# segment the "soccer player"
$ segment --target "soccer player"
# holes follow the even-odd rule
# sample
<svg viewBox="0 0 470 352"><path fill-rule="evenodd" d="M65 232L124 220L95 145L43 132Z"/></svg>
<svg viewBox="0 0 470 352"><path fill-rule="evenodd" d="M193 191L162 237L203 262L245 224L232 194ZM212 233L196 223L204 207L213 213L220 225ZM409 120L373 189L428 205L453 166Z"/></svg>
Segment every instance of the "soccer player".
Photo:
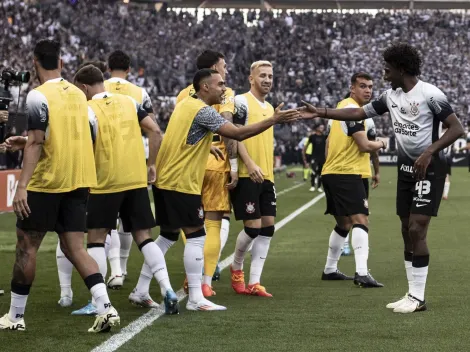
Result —
<svg viewBox="0 0 470 352"><path fill-rule="evenodd" d="M121 94L130 96L141 105L148 114L149 117L156 121L150 97L146 90L126 80L130 70L130 58L127 54L120 50L116 50L108 57L108 67L111 74L111 78L105 81L105 88L107 92ZM111 269L111 276L107 283L110 288L120 288L127 275L127 264L132 243L132 237L130 233L123 231L122 221L121 220L119 233L115 230L111 231L111 244L108 257Z"/></svg>
<svg viewBox="0 0 470 352"><path fill-rule="evenodd" d="M310 135L302 151L304 164L306 167L310 164L311 172L311 186L310 191L313 192L315 191L315 184L319 192L323 192L322 187L321 189L322 184L321 177L322 169L325 162L326 137L324 133L325 128L323 124L318 124L315 129L314 133ZM310 147L311 152L310 155L310 162L307 158L307 153Z"/></svg>
<svg viewBox="0 0 470 352"><path fill-rule="evenodd" d="M120 323L120 318L115 308L111 305L103 278L96 263L83 247L88 188L97 186L92 143L87 113L88 109L84 93L61 77L62 61L60 55L60 45L57 41L47 39L38 41L34 50L34 65L41 85L27 95L28 126L29 130L24 152L23 168L19 179L14 200L14 209L17 216L17 253L11 286L11 302L10 311L0 319L0 329L25 330L24 313L31 286L35 277L37 252L47 231L54 231L58 233L61 243L62 250L79 272L97 304L97 315L94 325L87 331L92 332L109 331L110 327Z"/></svg>
<svg viewBox="0 0 470 352"><path fill-rule="evenodd" d="M313 146L311 143L306 149L305 147L308 141L310 136L314 133L309 131L309 135L306 137L302 138L297 147L303 152L304 163L303 174L303 181L306 182L309 174L311 174L311 169L310 165Z"/></svg>
<svg viewBox="0 0 470 352"><path fill-rule="evenodd" d="M452 145L444 149L443 151L446 161L446 176L443 193L442 198L442 199L447 200L449 195L450 187L451 182L450 181L451 176L452 160L452 156L453 152L452 149ZM442 125L442 129L441 136L446 132L446 127Z"/></svg>
<svg viewBox="0 0 470 352"><path fill-rule="evenodd" d="M327 202L327 208L325 214L330 214L335 217L336 225L330 236L328 253L325 268L322 274L322 280L354 280L354 284L364 287L383 287L383 285L377 282L368 271L369 240L368 219L368 205L366 189L362 180L365 177L370 177L370 158L369 153L373 153L386 145L382 142L371 141L365 131L365 122L341 122L331 120L331 125L329 133L326 162L323 169L322 174ZM339 271L337 266L345 240L352 228L352 243L354 250L356 266L356 272L354 278L346 275ZM356 92L355 82L354 80L351 96L338 104L339 109L349 106L359 106L359 102L362 102L357 93L361 91L361 82ZM368 76L364 89L371 93L371 81Z"/></svg>
<svg viewBox="0 0 470 352"><path fill-rule="evenodd" d="M224 306L219 306L205 299L201 287L201 274L203 263L203 251L206 233L204 227L204 213L201 195L206 165L212 142L214 133L240 141L254 136L268 129L277 123L282 123L294 120L299 116L296 110L281 111L282 104L274 111L266 110L273 116L259 122L238 128L218 114L212 106L222 103L226 92L225 83L218 71L211 69L202 69L196 73L192 83L196 94L184 99L177 105L170 119L156 163L157 171L157 180L153 188L157 225L161 226L161 233L157 240L164 247L163 254L175 243L181 228L187 239L184 251L184 262L189 288L189 298L186 306L187 310L226 310Z"/></svg>
<svg viewBox="0 0 470 352"><path fill-rule="evenodd" d="M429 262L429 251L426 240L428 227L433 216L437 216L445 180L446 171L443 150L455 142L464 132L462 125L450 106L444 93L437 87L419 80L422 61L417 49L405 43L396 43L384 50L384 80L391 82L391 89L387 90L375 101L360 108L336 109L316 108L309 104L300 110L304 118L325 117L337 120L350 121L359 121L389 112L391 117L396 137L398 150L397 214L400 218L405 249L404 251L405 265L408 281L408 293L398 301L388 304L387 307L398 313L408 313L426 310L425 288ZM441 122L448 127L447 131L440 139L438 133Z"/></svg>
<svg viewBox="0 0 470 352"><path fill-rule="evenodd" d="M234 260L230 266L232 287L237 294L246 294L265 297L272 297L260 283L264 265L275 229L274 225L276 213L276 195L274 183L273 161L274 155L274 138L273 129L269 129L261 134L239 144L239 184L231 193L235 216L236 220L243 220L244 228L237 237ZM235 97L235 111L234 122L240 126L247 126L266 121L273 113L274 109L265 99L271 90L273 82L273 67L269 61L258 61L251 64L249 80L251 88L249 92ZM243 266L245 255L252 243L252 259L248 286L245 285Z"/></svg>

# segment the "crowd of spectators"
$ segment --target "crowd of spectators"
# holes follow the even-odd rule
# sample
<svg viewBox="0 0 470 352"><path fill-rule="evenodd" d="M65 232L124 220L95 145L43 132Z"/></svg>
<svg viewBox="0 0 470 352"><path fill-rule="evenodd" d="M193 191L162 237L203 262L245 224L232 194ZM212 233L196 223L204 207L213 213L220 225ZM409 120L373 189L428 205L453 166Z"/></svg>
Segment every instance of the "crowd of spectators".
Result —
<svg viewBox="0 0 470 352"><path fill-rule="evenodd" d="M382 52L392 41L406 41L419 48L424 60L422 79L436 85L446 93L457 114L464 122L468 119L470 91L469 79L470 73L469 55L470 51L470 16L462 12L421 10L368 13L309 12L229 11L220 13L204 10L204 15L165 9L158 11L153 7L124 5L120 2L101 1L79 1L74 5L61 0L47 5L30 5L18 0L3 0L0 4L0 64L22 70L32 70L32 48L36 40L45 37L57 37L63 44L64 77L70 79L79 64L88 59L106 60L108 54L118 48L130 53L133 69L129 79L146 88L152 98L159 123L165 128L174 106L174 96L189 83L195 71L195 58L205 47L224 52L228 66L228 85L238 92L248 90L249 63L261 59L269 60L274 64L275 80L270 100L275 104L284 101L291 107L298 106L303 99L319 105L332 107L347 94L350 76L357 71L367 71L375 77L375 96L389 85L382 80ZM297 143L309 125L303 124L276 129L277 137L286 143ZM389 119L385 117L376 121L378 135L391 136L392 128ZM31 82L29 89L38 83Z"/></svg>

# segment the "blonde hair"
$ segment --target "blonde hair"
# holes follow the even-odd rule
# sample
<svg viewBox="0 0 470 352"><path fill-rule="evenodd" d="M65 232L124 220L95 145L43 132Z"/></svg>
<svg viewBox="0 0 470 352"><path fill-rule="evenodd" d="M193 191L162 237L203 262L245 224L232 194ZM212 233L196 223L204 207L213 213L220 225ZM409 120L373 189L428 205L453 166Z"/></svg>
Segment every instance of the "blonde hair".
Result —
<svg viewBox="0 0 470 352"><path fill-rule="evenodd" d="M259 60L261 61L257 61L251 64L250 72L252 72L256 69L260 67L273 67L272 63L270 61L264 60Z"/></svg>

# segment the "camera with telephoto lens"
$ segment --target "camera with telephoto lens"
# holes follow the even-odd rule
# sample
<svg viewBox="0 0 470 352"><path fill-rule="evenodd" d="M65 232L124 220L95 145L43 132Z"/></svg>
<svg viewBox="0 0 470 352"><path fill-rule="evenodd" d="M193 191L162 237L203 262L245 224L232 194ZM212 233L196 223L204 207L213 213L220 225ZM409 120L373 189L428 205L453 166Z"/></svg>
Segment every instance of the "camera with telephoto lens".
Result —
<svg viewBox="0 0 470 352"><path fill-rule="evenodd" d="M27 71L16 71L12 69L8 68L2 68L4 69L0 69L0 81L4 83L7 87L11 85L20 85L24 83L28 83L30 79L30 73Z"/></svg>

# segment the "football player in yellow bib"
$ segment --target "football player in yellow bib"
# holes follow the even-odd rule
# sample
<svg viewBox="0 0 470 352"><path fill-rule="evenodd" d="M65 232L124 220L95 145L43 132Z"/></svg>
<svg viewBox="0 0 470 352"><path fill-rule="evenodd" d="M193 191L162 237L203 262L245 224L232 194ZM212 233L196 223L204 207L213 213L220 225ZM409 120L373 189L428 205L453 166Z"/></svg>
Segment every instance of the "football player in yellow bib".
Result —
<svg viewBox="0 0 470 352"><path fill-rule="evenodd" d="M108 60L108 67L111 74L111 78L105 81L105 88L107 92L126 95L132 97L136 102L140 104L147 113L149 117L156 121L150 97L146 90L132 83L127 80L130 70L130 57L124 52L120 50L116 50L109 55ZM111 238L108 255L111 271L111 278L108 283L108 287L115 289L120 288L127 275L127 263L132 244L132 235L124 231L122 221L120 220L119 231L111 230ZM149 272L150 278L154 276Z"/></svg>
<svg viewBox="0 0 470 352"><path fill-rule="evenodd" d="M225 83L218 71L210 69L202 69L197 72L193 80L193 84L196 94L185 98L177 104L169 122L157 159L157 180L153 188L157 226L161 226L161 232L156 241L164 253L175 243L181 228L187 239L184 251L184 264L188 281L189 297L186 307L189 310L223 310L227 308L213 304L204 297L201 286L201 274L204 256L204 247L206 232L204 228L204 211L201 194L206 170L206 165L210 150L214 148L212 144L214 133L233 139L242 140L252 137L269 129L275 124L295 120L300 114L295 110L281 111L282 105L275 110L268 110L269 116L261 121L238 128L221 116L212 106L221 103L226 93Z"/></svg>
<svg viewBox="0 0 470 352"><path fill-rule="evenodd" d="M218 280L216 267L222 249L228 238L230 214L230 206L229 191L235 187L238 180L237 142L214 134L212 145L222 151L224 158L217 159L214 155L209 155L206 166L202 188L202 202L205 213L206 240L204 247L204 275L202 288L205 298L216 294L212 286L213 275ZM226 74L226 63L223 54L210 50L205 50L197 59L197 69L213 69L220 73L224 81ZM232 115L234 108L234 91L226 87L225 95L221 103L213 106L216 111L227 120L232 122ZM150 284L151 276L143 269L136 288L139 292L148 293L148 288ZM180 92L177 98L177 104L186 98L195 94L195 87L191 84ZM188 293L187 280L184 284L185 293ZM169 239L176 241L178 237Z"/></svg>
<svg viewBox="0 0 470 352"><path fill-rule="evenodd" d="M244 229L237 237L234 260L231 266L231 276L232 286L237 294L247 294L265 297L272 297L260 283L262 272L272 238L275 230L274 225L276 213L276 193L274 183L273 159L274 155L274 132L272 128L260 134L239 144L239 178L238 186L231 193L235 216L236 220L244 220ZM273 114L274 108L265 100L272 87L273 79L273 67L269 61L257 61L251 65L249 80L251 86L250 91L235 98L235 110L234 122L240 126L249 126L269 118ZM245 286L243 267L244 257L252 244L252 257L249 284Z"/></svg>
<svg viewBox="0 0 470 352"><path fill-rule="evenodd" d="M17 253L11 285L11 304L9 313L0 318L0 329L21 331L25 329L24 314L29 292L35 276L37 252L43 239L47 232L54 231L59 235L62 250L74 265L90 291L97 305L97 316L93 326L88 332L99 332L108 330L113 326L119 324L120 318L115 308L111 305L103 278L95 261L83 248L88 188L98 186L94 162L92 139L88 119L88 107L85 96L79 89L62 78L61 73L63 63L60 57L60 44L54 40L44 39L37 43L34 50L34 65L41 85L29 93L27 99L28 123L28 138L22 138L24 144L24 161L14 200L14 209L18 218L17 227Z"/></svg>

